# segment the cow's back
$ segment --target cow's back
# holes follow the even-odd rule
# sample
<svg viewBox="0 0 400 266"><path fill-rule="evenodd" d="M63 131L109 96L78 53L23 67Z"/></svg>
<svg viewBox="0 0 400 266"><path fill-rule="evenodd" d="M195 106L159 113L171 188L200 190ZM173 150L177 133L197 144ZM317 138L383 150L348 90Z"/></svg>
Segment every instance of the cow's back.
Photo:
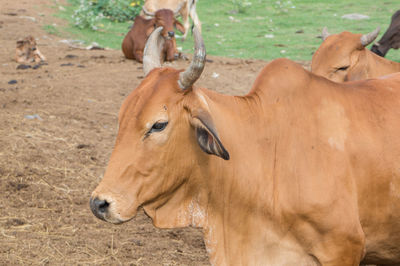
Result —
<svg viewBox="0 0 400 266"><path fill-rule="evenodd" d="M187 1L185 0L156 0L158 1L151 0L147 0L144 5L145 8L150 12L155 12L158 10L162 9L166 9L177 10L181 4ZM183 5L182 8L186 8L186 5Z"/></svg>
<svg viewBox="0 0 400 266"><path fill-rule="evenodd" d="M135 54L140 53L138 54L143 54L143 52L147 38L146 33L146 29L148 20L140 16L136 16L133 26L123 39L122 46L122 50L126 58L131 59L138 59L140 58L136 58Z"/></svg>

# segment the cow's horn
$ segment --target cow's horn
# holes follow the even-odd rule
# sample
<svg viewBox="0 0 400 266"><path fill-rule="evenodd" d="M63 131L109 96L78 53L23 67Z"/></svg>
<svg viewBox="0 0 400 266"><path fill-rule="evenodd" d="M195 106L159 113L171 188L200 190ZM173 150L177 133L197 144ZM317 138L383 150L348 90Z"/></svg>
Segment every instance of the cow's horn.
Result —
<svg viewBox="0 0 400 266"><path fill-rule="evenodd" d="M156 68L161 67L161 52L165 41L161 34L163 27L158 27L157 29L152 32L147 41L144 49L143 62L143 67L144 75L146 76L152 69Z"/></svg>
<svg viewBox="0 0 400 266"><path fill-rule="evenodd" d="M375 30L367 34L362 35L361 40L360 38L361 43L364 47L368 45L374 41L377 37L380 31L380 27L378 26Z"/></svg>
<svg viewBox="0 0 400 266"><path fill-rule="evenodd" d="M206 52L204 43L201 35L196 25L193 30L193 34L195 42L195 49L192 61L189 67L185 71L180 73L179 79L178 83L181 89L184 90L191 88L192 86L201 75L202 71L203 71L206 57Z"/></svg>
<svg viewBox="0 0 400 266"><path fill-rule="evenodd" d="M324 27L322 30L322 40L324 40L330 35L327 29L327 27Z"/></svg>
<svg viewBox="0 0 400 266"><path fill-rule="evenodd" d="M155 12L149 12L145 7L144 5L142 8L142 9L145 15L153 17L155 16Z"/></svg>
<svg viewBox="0 0 400 266"><path fill-rule="evenodd" d="M175 11L173 11L175 18L179 13L179 12L181 9L183 5L184 4L187 2L182 2Z"/></svg>

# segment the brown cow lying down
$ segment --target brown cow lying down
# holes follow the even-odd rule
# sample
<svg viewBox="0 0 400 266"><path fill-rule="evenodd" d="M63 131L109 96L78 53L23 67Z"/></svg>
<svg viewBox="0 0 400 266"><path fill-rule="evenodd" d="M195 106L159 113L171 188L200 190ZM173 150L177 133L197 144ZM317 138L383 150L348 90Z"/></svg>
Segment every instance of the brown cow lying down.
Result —
<svg viewBox="0 0 400 266"><path fill-rule="evenodd" d="M375 53L380 56L384 57L388 51L388 50L392 48L395 49L399 49L400 47L400 9L393 14L393 15L391 19L391 23L389 27L384 34L381 39L377 42L371 47L371 51Z"/></svg>
<svg viewBox="0 0 400 266"><path fill-rule="evenodd" d="M29 63L33 62L38 63L42 61L45 61L46 59L41 53L37 47L37 44L34 37L30 36L29 36L21 40L18 40L16 44L16 61L19 63Z"/></svg>
<svg viewBox="0 0 400 266"><path fill-rule="evenodd" d="M174 12L175 16L181 15L184 25L185 32L182 38L184 40L188 34L190 25L189 20L189 16L192 18L194 25L199 29L201 34L201 23L197 15L196 10L196 4L197 0L146 0L143 6L142 10L141 15L145 15L148 17L154 17L155 12L160 9L168 9L175 10Z"/></svg>
<svg viewBox="0 0 400 266"><path fill-rule="evenodd" d="M135 217L139 208L143 208L158 228L194 226L203 228L205 243L212 265L292 265L355 266L361 264L400 265L400 73L382 78L344 83L335 83L307 71L297 64L287 59L275 59L261 71L248 94L244 96L223 95L207 89L193 87L203 71L206 56L203 42L198 30L194 27L195 51L191 65L184 71L166 67L153 69L125 100L119 112L119 129L114 147L105 175L93 193L90 202L92 212L99 218L112 223L124 223ZM159 53L153 39L160 32L156 31L149 37L150 46L146 48L145 62L158 62L160 58L146 59Z"/></svg>
<svg viewBox="0 0 400 266"><path fill-rule="evenodd" d="M156 27L163 27L162 34L165 39L165 42L163 46L162 56L162 60L171 61L175 60L179 56L176 46L174 27L183 33L184 33L184 29L181 23L175 19L174 12L168 9L161 9L156 12L154 18L150 19L146 19L141 16L136 16L133 26L124 39L122 43L122 50L126 58L136 60L139 62L143 62L143 53L147 39Z"/></svg>
<svg viewBox="0 0 400 266"><path fill-rule="evenodd" d="M339 34L334 34L330 35L325 27L322 34L323 42L314 54L312 58L311 71L316 74L337 82L351 81L377 77L389 74L396 72L400 72L400 63L394 62L379 56L367 49L366 46L373 42L379 33L379 27L371 33L365 34L356 34L346 31Z"/></svg>

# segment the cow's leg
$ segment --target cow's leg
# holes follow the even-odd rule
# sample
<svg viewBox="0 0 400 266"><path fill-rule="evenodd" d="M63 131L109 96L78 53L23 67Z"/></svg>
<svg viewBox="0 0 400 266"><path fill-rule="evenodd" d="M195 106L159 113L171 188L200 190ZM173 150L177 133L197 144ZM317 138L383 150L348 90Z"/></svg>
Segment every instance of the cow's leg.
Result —
<svg viewBox="0 0 400 266"><path fill-rule="evenodd" d="M136 50L135 52L134 50L134 59L137 59L135 60L141 63L143 62L143 51Z"/></svg>
<svg viewBox="0 0 400 266"><path fill-rule="evenodd" d="M187 5L182 8L180 12L180 13L182 17L184 27L185 31L185 32L182 38L183 42L185 40L189 31L190 24L189 19L189 11L188 4L189 6L188 2Z"/></svg>
<svg viewBox="0 0 400 266"><path fill-rule="evenodd" d="M197 15L196 10L196 6L194 5L192 5L190 11L190 16L192 19L194 24L198 29L200 32L201 34L201 23Z"/></svg>

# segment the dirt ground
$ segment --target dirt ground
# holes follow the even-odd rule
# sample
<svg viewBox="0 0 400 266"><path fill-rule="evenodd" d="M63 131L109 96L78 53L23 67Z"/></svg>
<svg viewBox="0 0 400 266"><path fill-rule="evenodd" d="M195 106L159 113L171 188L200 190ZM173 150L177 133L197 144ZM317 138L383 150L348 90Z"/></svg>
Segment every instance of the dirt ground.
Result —
<svg viewBox="0 0 400 266"><path fill-rule="evenodd" d="M122 101L141 81L143 76L141 65L123 58L120 50L86 50L73 48L62 42L62 38L47 34L41 27L46 24L64 24L51 14L55 11L50 6L63 1L40 0L18 1L0 0L0 220L0 265L29 264L103 264L146 265L209 265L200 228L162 230L155 228L148 217L141 211L137 217L130 222L117 226L100 221L91 214L88 203L90 195L102 177L112 149L117 130L117 114ZM245 94L250 88L257 74L267 62L259 60L246 60L209 57L204 73L197 84L226 94ZM16 40L30 34L37 38L40 50L47 58L48 64L36 69L18 70L14 57ZM185 68L189 62L182 60L169 65L178 68Z"/></svg>

